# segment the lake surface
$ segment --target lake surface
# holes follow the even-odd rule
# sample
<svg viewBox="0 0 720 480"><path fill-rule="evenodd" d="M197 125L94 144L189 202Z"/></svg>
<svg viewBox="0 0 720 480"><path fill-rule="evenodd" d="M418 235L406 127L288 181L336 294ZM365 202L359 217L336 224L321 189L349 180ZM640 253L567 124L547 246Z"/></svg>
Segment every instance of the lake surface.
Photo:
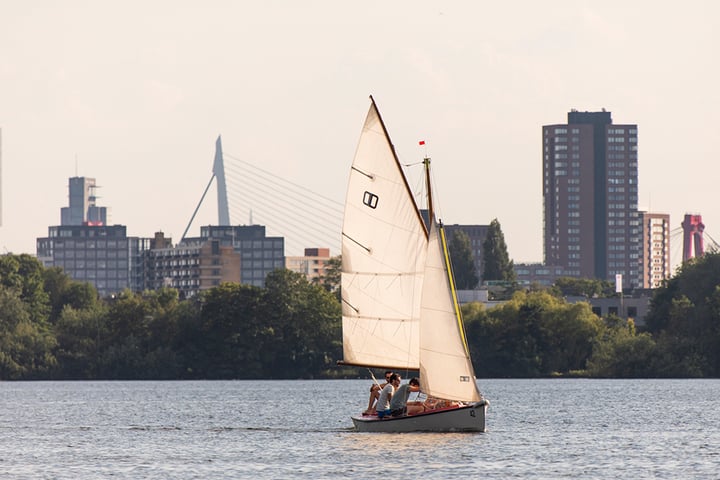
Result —
<svg viewBox="0 0 720 480"><path fill-rule="evenodd" d="M159 382L0 382L0 477L70 479L103 478L171 478L175 479L238 478L277 479L367 478L602 479L705 479L720 478L720 380L607 380L552 379L543 380L480 380L481 389L490 401L487 434L370 434L352 432L349 416L365 408L370 380Z"/></svg>

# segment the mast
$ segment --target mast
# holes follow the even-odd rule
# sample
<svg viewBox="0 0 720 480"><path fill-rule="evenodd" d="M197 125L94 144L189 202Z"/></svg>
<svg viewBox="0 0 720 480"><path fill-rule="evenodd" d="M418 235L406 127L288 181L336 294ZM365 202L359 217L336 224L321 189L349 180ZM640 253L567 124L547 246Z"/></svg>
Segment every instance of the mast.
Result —
<svg viewBox="0 0 720 480"><path fill-rule="evenodd" d="M420 330L420 378L426 393L441 398L470 402L479 401L482 397L477 386L462 318L444 226L436 220L430 174L430 158L426 156L423 160L425 170L430 234L421 303Z"/></svg>
<svg viewBox="0 0 720 480"><path fill-rule="evenodd" d="M451 260L447 244L447 240L443 223L440 221L435 223L439 233L439 239L446 269L448 283L455 315L458 323L458 327L462 343L468 359L470 358L469 348L467 341L460 307L457 294ZM435 222L434 209L431 186L430 171L430 158L426 156L423 160L425 168L429 220L431 223Z"/></svg>
<svg viewBox="0 0 720 480"><path fill-rule="evenodd" d="M430 158L426 156L423 160L425 170L426 190L427 194L428 210L428 218L430 223L434 218L434 210L432 196L430 174Z"/></svg>

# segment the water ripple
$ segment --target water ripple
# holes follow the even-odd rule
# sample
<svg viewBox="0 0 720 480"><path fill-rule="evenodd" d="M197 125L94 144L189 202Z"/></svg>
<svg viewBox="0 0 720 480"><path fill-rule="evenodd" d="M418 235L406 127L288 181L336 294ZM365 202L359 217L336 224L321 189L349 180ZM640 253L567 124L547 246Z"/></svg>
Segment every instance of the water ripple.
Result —
<svg viewBox="0 0 720 480"><path fill-rule="evenodd" d="M720 410L714 407L720 391L719 380L484 380L481 387L491 400L487 434L361 434L353 431L349 416L360 411L366 401L367 381L159 382L0 382L0 476L13 479L156 478L190 479L201 478L316 479L354 477L412 478L559 479L633 478L638 479L715 478L720 452Z"/></svg>

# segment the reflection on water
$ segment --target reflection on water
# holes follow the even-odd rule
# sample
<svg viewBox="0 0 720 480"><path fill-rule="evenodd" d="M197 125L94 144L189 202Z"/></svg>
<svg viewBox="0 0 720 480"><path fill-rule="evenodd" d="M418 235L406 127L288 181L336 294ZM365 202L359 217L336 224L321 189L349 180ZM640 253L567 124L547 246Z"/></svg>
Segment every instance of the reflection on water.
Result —
<svg viewBox="0 0 720 480"><path fill-rule="evenodd" d="M459 443L467 442L480 434L474 433L448 433L415 432L411 433L378 434L372 433L358 433L341 437L339 445L360 451L374 450L391 452L405 456L410 456L420 452L428 452L434 449L441 450L445 448L452 448Z"/></svg>
<svg viewBox="0 0 720 480"><path fill-rule="evenodd" d="M720 459L720 410L715 407L720 391L719 380L482 380L481 387L492 403L488 413L488 433L449 433L370 434L353 432L350 415L360 412L367 402L367 381L103 382L52 382L0 383L0 475L9 478L233 478L338 478L342 477L449 478L717 478L716 466Z"/></svg>

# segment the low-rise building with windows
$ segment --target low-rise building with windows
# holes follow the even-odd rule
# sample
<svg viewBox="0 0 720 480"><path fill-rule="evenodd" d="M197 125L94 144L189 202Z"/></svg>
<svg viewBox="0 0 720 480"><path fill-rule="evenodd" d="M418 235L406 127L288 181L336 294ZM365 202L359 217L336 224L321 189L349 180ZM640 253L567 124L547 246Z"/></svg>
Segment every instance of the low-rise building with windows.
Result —
<svg viewBox="0 0 720 480"><path fill-rule="evenodd" d="M225 282L240 282L240 255L230 246L223 246L219 240L187 241L177 246L172 246L171 240L165 238L162 232L157 232L152 247L146 254L146 288L154 290L165 287L177 289L181 299L193 297L200 292L217 286Z"/></svg>
<svg viewBox="0 0 720 480"><path fill-rule="evenodd" d="M325 275L327 264L331 257L329 248L306 248L304 251L305 256L290 256L286 257L285 266L288 270L303 274L309 282L317 281Z"/></svg>
<svg viewBox="0 0 720 480"><path fill-rule="evenodd" d="M150 248L150 238L127 237L125 225L101 226L79 225L49 226L47 237L36 239L37 256L45 267L61 267L73 280L91 283L102 297L110 296L127 288L137 292L143 289L143 254Z"/></svg>
<svg viewBox="0 0 720 480"><path fill-rule="evenodd" d="M209 225L201 227L200 238L183 240L179 246L192 242L205 242L209 240L218 240L220 246L231 246L241 257L240 277L240 283L264 287L267 274L277 269L285 268L284 237L267 237L264 225L253 225L223 226Z"/></svg>

